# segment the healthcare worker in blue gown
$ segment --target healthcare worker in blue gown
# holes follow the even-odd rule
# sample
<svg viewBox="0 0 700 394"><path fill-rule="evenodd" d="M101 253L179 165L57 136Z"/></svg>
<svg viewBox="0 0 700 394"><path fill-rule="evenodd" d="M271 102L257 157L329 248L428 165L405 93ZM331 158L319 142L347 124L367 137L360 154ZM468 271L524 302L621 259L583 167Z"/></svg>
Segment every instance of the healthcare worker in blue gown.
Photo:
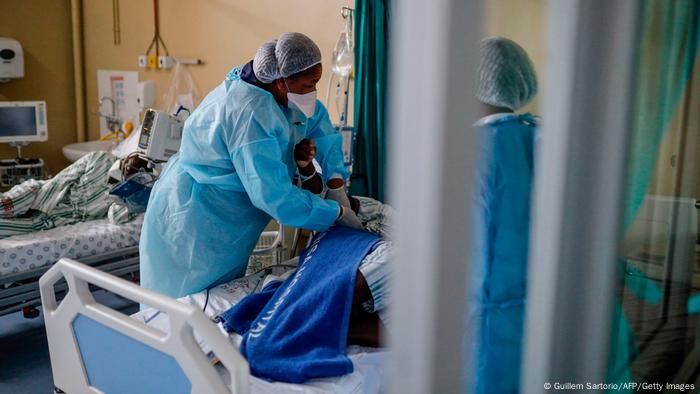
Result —
<svg viewBox="0 0 700 394"><path fill-rule="evenodd" d="M295 146L304 140L315 142L315 157L320 165L324 180L342 183L349 176L343 164L342 137L332 126L325 108L316 98L316 85L322 74L320 50L311 39L300 33L287 33L262 45L251 62L230 71L223 82L209 93L185 123L180 152L172 158L153 189L145 216L140 245L141 286L174 297L184 296L244 275L249 257L261 233L272 217L287 226L324 231L337 222L357 228L359 221L351 210L342 208L336 201L325 200L292 184L298 166L312 166L309 156L295 161Z"/></svg>
<svg viewBox="0 0 700 394"><path fill-rule="evenodd" d="M468 324L473 324L477 334L473 345L467 349L475 358L477 371L467 371L470 377L476 375L476 387L467 392L488 393L518 393L519 388L524 325L530 214L530 201L534 167L534 149L537 119L529 114L516 114L517 110L527 104L537 93L537 80L533 65L525 51L516 42L498 37L483 40L480 44L480 59L476 97L482 106L482 117L474 125L478 143L478 165L476 193L473 198L473 215L476 220L474 229L476 243L472 249L474 257L470 278L473 290L468 300Z"/></svg>

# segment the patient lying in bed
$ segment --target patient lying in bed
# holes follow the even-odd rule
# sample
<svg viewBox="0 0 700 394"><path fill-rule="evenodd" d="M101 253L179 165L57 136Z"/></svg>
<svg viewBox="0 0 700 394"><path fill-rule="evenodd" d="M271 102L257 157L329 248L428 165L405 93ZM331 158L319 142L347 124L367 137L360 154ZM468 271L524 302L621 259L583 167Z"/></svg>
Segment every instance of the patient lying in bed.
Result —
<svg viewBox="0 0 700 394"><path fill-rule="evenodd" d="M264 380L251 375L250 386L250 393L287 393L292 392L302 394L337 392L347 393L356 392L371 394L382 392L383 366L388 352L382 349L354 346L347 347L347 354L353 365L353 373L341 377L314 379L302 385ZM204 311L205 315L214 321L218 321L218 315L237 304L248 295L260 291L272 282L285 279L295 272L298 257L284 264L263 269L255 273L215 287L211 289L180 298L180 302L194 306ZM131 317L165 333L169 332L169 316L152 309L145 309ZM228 378L228 374L211 352L211 348L195 332L195 338L204 352L217 367L224 378ZM228 336L232 346L239 347L242 337L236 334L227 335L219 323L219 328Z"/></svg>
<svg viewBox="0 0 700 394"><path fill-rule="evenodd" d="M55 227L108 217L112 223L119 224L127 222L136 217L123 206L116 204L108 195L110 188L108 172L118 158L107 152L99 151L86 155L60 172L50 180L28 180L4 193L0 193L0 238L21 234L50 229Z"/></svg>
<svg viewBox="0 0 700 394"><path fill-rule="evenodd" d="M380 326L390 324L386 312L386 297L389 290L388 283L388 262L392 254L392 245L389 239L380 239L359 263L359 269L356 276L355 289L350 293L352 297L347 334L347 344L376 347L380 345L379 336ZM260 294L263 289L268 290L275 281L279 283L295 273L295 266L270 267L262 271L214 288L209 291L181 298L180 301L196 305L204 309L206 314L214 320L221 321L219 317L250 294ZM384 237L389 234L392 211L390 207L368 198L358 198L359 210L358 215L367 230ZM156 326L166 320L153 311L146 310L135 316L143 321ZM231 336L234 343L240 344L243 338L235 333ZM324 281L314 278L311 284ZM274 379L288 381L301 381L295 380ZM223 331L224 324L219 324ZM324 376L339 376L340 374ZM253 367L253 374L257 373Z"/></svg>

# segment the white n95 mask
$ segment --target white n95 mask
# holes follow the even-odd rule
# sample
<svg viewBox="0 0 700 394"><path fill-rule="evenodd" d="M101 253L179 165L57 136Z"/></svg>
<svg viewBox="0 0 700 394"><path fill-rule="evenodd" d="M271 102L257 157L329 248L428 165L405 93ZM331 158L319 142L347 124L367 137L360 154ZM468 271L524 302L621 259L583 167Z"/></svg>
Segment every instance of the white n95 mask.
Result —
<svg viewBox="0 0 700 394"><path fill-rule="evenodd" d="M305 94L292 93L289 88L287 84L286 80L283 81L287 89L288 107L290 107L289 103L293 103L307 118L311 118L314 114L315 110L317 95L317 91L313 91Z"/></svg>
<svg viewBox="0 0 700 394"><path fill-rule="evenodd" d="M305 94L298 94L290 92L287 93L287 97L289 102L293 103L299 110L305 114L307 118L311 118L314 114L315 110L317 95L317 91L313 91Z"/></svg>

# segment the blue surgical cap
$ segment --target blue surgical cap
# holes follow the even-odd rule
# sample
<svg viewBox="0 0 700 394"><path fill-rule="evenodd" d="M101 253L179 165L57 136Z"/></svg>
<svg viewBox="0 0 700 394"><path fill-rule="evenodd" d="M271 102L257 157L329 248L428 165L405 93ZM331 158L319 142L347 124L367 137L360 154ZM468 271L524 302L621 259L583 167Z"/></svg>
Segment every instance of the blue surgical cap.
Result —
<svg viewBox="0 0 700 394"><path fill-rule="evenodd" d="M482 40L479 47L480 59L478 70L478 85L476 97L481 102L495 106L507 108L514 111L526 105L535 95L538 89L537 78L532 62L523 48L513 41L502 37L495 37Z"/></svg>
<svg viewBox="0 0 700 394"><path fill-rule="evenodd" d="M292 32L281 34L277 42L275 51L280 77L286 78L290 76L306 70L320 63L321 63L321 52L317 45L308 37L304 34Z"/></svg>
<svg viewBox="0 0 700 394"><path fill-rule="evenodd" d="M279 71L277 59L275 55L277 40L268 41L261 45L257 51L253 61L253 70L257 79L264 83L270 83L279 78Z"/></svg>

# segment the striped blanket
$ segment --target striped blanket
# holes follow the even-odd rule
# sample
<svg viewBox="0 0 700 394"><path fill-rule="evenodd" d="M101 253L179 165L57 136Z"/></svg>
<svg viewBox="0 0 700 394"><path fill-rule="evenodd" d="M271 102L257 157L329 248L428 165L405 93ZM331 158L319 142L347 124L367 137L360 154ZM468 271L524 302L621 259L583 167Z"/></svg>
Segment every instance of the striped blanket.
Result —
<svg viewBox="0 0 700 394"><path fill-rule="evenodd" d="M112 223L125 223L133 218L125 207L115 204L107 195L110 189L108 171L117 158L107 152L91 152L63 170L50 180L29 180L14 187L6 193L0 193L0 238L43 230L74 223L108 217Z"/></svg>

